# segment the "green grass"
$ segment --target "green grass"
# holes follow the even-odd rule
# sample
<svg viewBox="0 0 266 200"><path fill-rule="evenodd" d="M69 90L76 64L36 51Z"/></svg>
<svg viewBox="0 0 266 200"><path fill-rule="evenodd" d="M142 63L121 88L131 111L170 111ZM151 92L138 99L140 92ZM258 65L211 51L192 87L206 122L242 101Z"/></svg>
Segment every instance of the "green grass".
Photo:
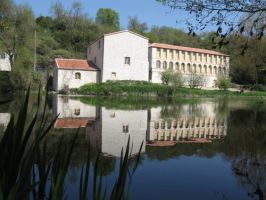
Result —
<svg viewBox="0 0 266 200"><path fill-rule="evenodd" d="M183 88L178 88L173 86L151 83L143 81L108 81L103 83L95 83L87 84L82 86L78 89L72 89L70 94L87 95L93 95L116 96L127 95L138 96L162 96L193 97L199 97L203 96L203 97L226 96L234 96L255 97L262 97L266 96L266 92L253 91L241 93L239 92L226 91L214 90L206 90L195 88L194 89L182 87Z"/></svg>

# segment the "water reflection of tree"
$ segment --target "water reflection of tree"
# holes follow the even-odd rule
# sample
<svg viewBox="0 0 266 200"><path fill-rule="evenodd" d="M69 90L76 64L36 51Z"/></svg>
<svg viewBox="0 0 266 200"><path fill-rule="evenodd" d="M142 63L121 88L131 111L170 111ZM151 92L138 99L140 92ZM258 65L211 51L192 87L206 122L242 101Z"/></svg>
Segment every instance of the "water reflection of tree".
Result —
<svg viewBox="0 0 266 200"><path fill-rule="evenodd" d="M228 103L229 102L228 97L223 97L225 98L220 98L215 102L215 106L214 110L217 118L219 119L223 119L227 117L230 113L230 111Z"/></svg>
<svg viewBox="0 0 266 200"><path fill-rule="evenodd" d="M169 119L179 119L183 117L185 117L189 119L194 120L195 118L199 118L207 115L207 112L203 105L199 103L191 103L189 104L181 104L169 106L162 106L161 109L161 117L166 120Z"/></svg>

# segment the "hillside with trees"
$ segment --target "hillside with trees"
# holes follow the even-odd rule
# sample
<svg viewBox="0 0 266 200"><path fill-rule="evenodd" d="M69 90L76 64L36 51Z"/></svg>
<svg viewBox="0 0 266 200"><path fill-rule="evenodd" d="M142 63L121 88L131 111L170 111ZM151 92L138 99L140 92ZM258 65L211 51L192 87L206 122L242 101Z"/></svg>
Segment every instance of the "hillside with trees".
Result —
<svg viewBox="0 0 266 200"><path fill-rule="evenodd" d="M89 13L87 13L82 9L82 5L78 2L73 3L71 7L67 9L58 1L51 6L51 14L47 16L34 16L32 8L26 5L17 5L11 0L2 0L0 6L0 51L9 53L12 65L12 73L8 74L2 73L0 77L0 84L1 90L10 91L17 89L24 89L30 83L38 83L41 79L45 80L46 74L40 73L34 71L34 56L36 48L36 66L46 69L51 70L53 66L54 58L62 57L65 58L86 58L86 49L89 44L103 34L120 30L121 28L119 17L119 13L114 10L107 8L102 8L98 10L95 19L88 17ZM228 42L224 45L217 45L217 41L220 41L222 35L215 32L209 32L197 34L189 34L185 31L171 27L161 26L163 27L156 26L148 27L147 22L142 22L135 16L129 16L129 19L127 28L149 38L151 42L157 42L194 47L212 49L226 53L231 56L231 69L230 74L234 83L249 85L260 84L266 85L266 56L264 49L266 49L266 38L263 36L258 40L257 34L253 37L248 34L239 34L232 32L226 37ZM242 52L246 39L251 43L244 53Z"/></svg>

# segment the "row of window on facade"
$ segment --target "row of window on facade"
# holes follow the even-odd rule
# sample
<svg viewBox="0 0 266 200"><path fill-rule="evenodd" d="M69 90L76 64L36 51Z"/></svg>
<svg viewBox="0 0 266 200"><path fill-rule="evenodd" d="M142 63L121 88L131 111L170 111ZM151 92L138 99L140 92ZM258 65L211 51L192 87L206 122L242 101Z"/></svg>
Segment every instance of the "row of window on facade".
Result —
<svg viewBox="0 0 266 200"><path fill-rule="evenodd" d="M188 121L182 121L179 123L176 121L161 121L161 123L157 121L155 122L154 123L154 128L157 129L161 128L162 129L169 128L167 129L175 128L173 129L180 128L187 128L204 127L213 127L224 126L224 122L222 121L217 120L217 121L206 120L207 121L203 120L201 123L198 119L198 122L196 123L191 123Z"/></svg>
<svg viewBox="0 0 266 200"><path fill-rule="evenodd" d="M217 129L209 130L211 129L200 131L188 131L186 132L182 130L180 133L170 133L172 132L165 133L167 132L160 133L158 132L154 133L154 141L159 140L163 141L168 140L168 141L172 140L174 141L178 139L181 140L184 138L222 138L224 135L224 130L222 127L221 129Z"/></svg>
<svg viewBox="0 0 266 200"><path fill-rule="evenodd" d="M191 61L198 62L202 62L216 64L226 64L226 56L221 56L209 54L200 53L184 51L181 51L169 49L159 49L158 47L157 52L157 58L160 59L166 59L177 60L188 61L193 62Z"/></svg>
<svg viewBox="0 0 266 200"><path fill-rule="evenodd" d="M175 68L173 62L166 63L168 62L164 61L162 62L158 60L156 63L156 67L160 69L160 68L165 69L169 69L174 70L174 69L180 72L201 73L205 73L205 74L209 73L210 74L215 73L213 74L222 73L226 74L226 67L221 67L211 66L211 64L208 68L206 65L203 66L199 64L199 65L194 64L192 65L189 63L185 65L183 62L181 65L181 67L177 61L175 64Z"/></svg>

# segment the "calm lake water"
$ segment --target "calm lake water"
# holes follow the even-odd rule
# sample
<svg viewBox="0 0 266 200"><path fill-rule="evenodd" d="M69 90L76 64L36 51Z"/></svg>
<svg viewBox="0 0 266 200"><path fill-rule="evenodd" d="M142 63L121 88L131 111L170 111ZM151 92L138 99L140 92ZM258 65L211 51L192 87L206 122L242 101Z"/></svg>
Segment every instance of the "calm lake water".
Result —
<svg viewBox="0 0 266 200"><path fill-rule="evenodd" d="M91 141L94 153L100 151L104 188L110 189L114 183L118 172L121 149L125 147L129 136L133 143L132 158L138 153L141 144L144 140L140 164L132 179L129 196L131 199L261 199L265 198L266 192L266 102L261 100L244 100L224 98L220 99L181 99L177 100L165 99L125 98L68 97L55 95L49 98L48 106L50 115L55 116L60 114L52 132L48 137L48 151L52 154L56 147L60 137L71 138L76 132L78 128L82 126L67 177L66 192L68 199L75 199L78 193L79 177L82 165L86 163L87 143ZM0 131L5 129L12 113L16 113L21 99L17 99L13 102L0 106Z"/></svg>

